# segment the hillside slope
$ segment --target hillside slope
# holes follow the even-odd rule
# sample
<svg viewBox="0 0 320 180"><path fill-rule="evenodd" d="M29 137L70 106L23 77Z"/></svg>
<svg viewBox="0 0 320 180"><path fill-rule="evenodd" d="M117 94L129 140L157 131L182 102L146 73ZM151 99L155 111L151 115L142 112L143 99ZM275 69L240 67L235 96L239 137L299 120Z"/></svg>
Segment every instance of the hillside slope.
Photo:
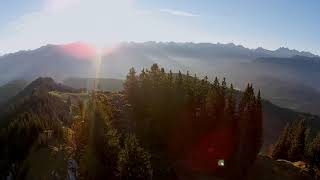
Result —
<svg viewBox="0 0 320 180"><path fill-rule="evenodd" d="M91 90L95 88L99 90L106 91L110 91L114 92L115 91L119 91L123 90L123 85L124 81L119 79L101 78L96 78L98 79L92 78L68 78L63 81L63 84L76 89L84 89Z"/></svg>
<svg viewBox="0 0 320 180"><path fill-rule="evenodd" d="M264 100L263 103L264 130L264 148L267 148L271 144L275 142L279 136L282 130L286 124L296 120L305 119L310 128L311 127L316 129L320 129L320 117L316 116L306 113L301 113L287 108L283 108L272 103L270 101ZM123 90L123 80L111 79L100 79L96 80L101 84L101 90L108 91L119 91ZM75 78L71 78L64 81L64 84L74 88L82 88L93 87L93 79ZM125 104L125 102L120 102L117 100L119 104ZM262 89L262 94L266 93ZM272 94L267 94L270 96Z"/></svg>
<svg viewBox="0 0 320 180"><path fill-rule="evenodd" d="M4 85L0 87L0 104L4 103L9 99L17 94L27 85L27 81L21 80L14 80L16 81L11 81Z"/></svg>
<svg viewBox="0 0 320 180"><path fill-rule="evenodd" d="M49 94L49 91L74 92L76 91L69 87L64 86L60 84L55 83L52 78L38 78L27 86L15 96L13 97L7 102L1 106L0 115L0 123L2 126L9 123L14 120L26 114L34 114L39 117L45 119L49 119L49 121L60 121L66 123L70 121L69 110L68 108L62 100Z"/></svg>
<svg viewBox="0 0 320 180"><path fill-rule="evenodd" d="M0 69L1 75L0 80L0 84L13 80L18 79L23 79L31 81L39 77L52 77L58 80L61 80L65 78L74 76L81 77L93 77L95 73L94 57L90 58L85 56L79 56L68 49L70 46L75 48L85 46L81 44L70 45L62 46L54 45L48 45L34 50L24 51L20 51L16 53L8 54L0 57Z"/></svg>
<svg viewBox="0 0 320 180"><path fill-rule="evenodd" d="M25 137L13 128L25 128L29 119L39 119L37 121L44 123L36 130L40 132L48 130L40 128L55 128L55 132L59 132L62 127L68 127L72 121L72 116L70 113L70 106L67 101L71 96L71 103L79 103L73 97L78 94L80 96L77 90L55 82L50 78L39 78L28 85L28 86L9 101L6 108L2 109L0 115L1 127L5 127L11 123L9 130L12 143L7 142L4 144L10 144L10 148L15 150L16 153L20 152L21 148L28 148L27 144L22 144L21 141L30 142L30 138L34 138L32 134ZM287 109L278 107L267 101L263 101L263 108L264 126L263 130L264 146L262 151L266 150L270 145L276 141L286 123L297 119L304 118L307 120L307 125L314 130L320 130L319 118L308 114L300 113ZM259 157L249 172L250 179L261 179L261 177L271 177L276 179L291 178L301 179L309 177L300 173L298 169L269 159ZM113 119L116 128L119 128L119 132L127 131L132 132L131 112L130 107L123 94L118 92L110 93L97 92L96 96L98 100L109 105L112 109ZM18 157L13 154L9 156L12 158L18 158L28 157L28 153L23 153ZM14 142L19 142L20 149L15 149ZM59 133L55 135L59 137Z"/></svg>

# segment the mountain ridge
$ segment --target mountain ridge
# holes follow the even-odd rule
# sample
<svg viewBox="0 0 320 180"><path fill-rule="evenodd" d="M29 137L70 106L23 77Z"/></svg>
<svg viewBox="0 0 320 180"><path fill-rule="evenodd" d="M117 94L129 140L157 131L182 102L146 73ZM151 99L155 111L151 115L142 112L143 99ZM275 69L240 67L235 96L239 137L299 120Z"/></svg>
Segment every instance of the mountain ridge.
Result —
<svg viewBox="0 0 320 180"><path fill-rule="evenodd" d="M292 56L297 55L309 57L320 57L320 56L314 53L312 53L308 51L299 50L295 49L291 49L287 47L280 47L276 49L272 50L265 48L261 47L253 48L248 48L240 44L230 43L224 43L216 42L218 43L202 42L197 43L191 42L161 42L151 41L148 41L144 42L122 42L114 44L119 46L126 45L139 45L137 44L149 45L153 44L154 45L195 45L216 47L221 46L219 47L240 48L252 51L259 52L267 54L278 52L282 53L293 54ZM10 56L10 55L29 52L47 48L60 47L68 47L72 46L77 47L82 47L90 49L95 49L94 46L89 43L84 42L80 41L76 41L76 42L67 43L63 44L49 44L33 49L24 50L20 50L8 53L0 54L0 59L3 57ZM101 49L105 49L108 47L105 47Z"/></svg>
<svg viewBox="0 0 320 180"><path fill-rule="evenodd" d="M309 92L313 94L317 94L316 90L320 92L319 79L320 73L315 63L320 57L306 57L299 54L292 57L290 53L281 53L277 56L270 56L271 51L260 48L254 50L230 43L229 44L193 43L157 42L152 42L138 43L132 42L130 43L123 43L117 46L110 48L106 54L101 57L101 63L98 65L96 60L77 57L69 51L62 51L60 46L54 45L48 45L32 51L27 51L0 57L0 71L2 75L0 78L0 86L15 79L24 79L28 81L32 81L38 77L51 77L60 82L68 78L74 77L79 78L88 78L92 77L103 78L125 79L128 70L132 67L139 71L156 63L173 72L178 72L179 70L183 73L197 74L198 77L208 76L209 80L213 80L214 77L225 78L241 89L248 83L261 84L257 88L264 88L263 92L274 92L270 85L269 81L264 82L264 78L277 79L281 82L289 82L290 86L282 88L271 96L277 97L291 89L289 88L295 88L294 92L305 92L298 100L293 97L286 97L278 104L285 105L284 107L292 107L292 104L305 104L299 100L310 97ZM305 111L313 113L317 103L309 103L307 106L299 107L293 110ZM305 91L299 86L291 86L290 84L301 84L305 87L308 86L316 91ZM69 45L69 47L75 46L86 47L82 42ZM278 48L278 52L286 52L291 50L285 48ZM262 63L263 58L268 63ZM76 48L75 52L82 51ZM287 61L278 61L283 59ZM299 51L291 51L296 53ZM271 101L274 103L279 101Z"/></svg>

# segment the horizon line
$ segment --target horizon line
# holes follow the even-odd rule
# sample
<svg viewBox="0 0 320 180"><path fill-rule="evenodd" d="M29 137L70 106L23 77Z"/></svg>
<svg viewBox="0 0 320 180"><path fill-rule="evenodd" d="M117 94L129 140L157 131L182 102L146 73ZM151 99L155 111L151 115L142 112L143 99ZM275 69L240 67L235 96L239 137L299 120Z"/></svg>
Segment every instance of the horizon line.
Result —
<svg viewBox="0 0 320 180"><path fill-rule="evenodd" d="M114 46L124 44L137 43L135 44L151 43L162 44L160 43L167 44L171 43L182 44L201 44L222 45L232 45L236 47L241 47L246 49L253 50L261 49L273 52L283 48L292 51L297 51L301 53L309 53L319 58L320 58L320 54L316 53L310 51L300 50L293 48L282 46L275 48L271 49L262 47L263 46L257 46L253 48L251 48L244 46L244 45L233 42L212 42L198 41L200 42L192 41L155 41L152 40L148 41L123 41L115 43L110 43L109 47L106 45L102 46L104 47L100 47L100 49L108 49L110 46ZM10 52L8 52L1 54L0 52L0 57L1 57L21 52L33 51L44 47L51 46L61 46L77 44L82 45L86 45L92 48L99 49L95 44L87 41L72 41L70 42L58 44L54 43L48 43L44 45L34 48L26 49L22 49Z"/></svg>

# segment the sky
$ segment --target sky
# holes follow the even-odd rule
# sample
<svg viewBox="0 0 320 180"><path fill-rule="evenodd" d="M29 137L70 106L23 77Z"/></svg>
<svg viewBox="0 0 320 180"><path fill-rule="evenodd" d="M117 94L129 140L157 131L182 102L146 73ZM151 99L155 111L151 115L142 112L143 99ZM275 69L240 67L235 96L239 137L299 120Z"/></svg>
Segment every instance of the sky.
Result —
<svg viewBox="0 0 320 180"><path fill-rule="evenodd" d="M134 41L138 42L151 41L161 41L225 43L235 43L251 48L263 47L271 50L283 47L320 54L320 0L314 0L196 0L1 0L0 5L0 54L15 52L21 50L34 49L47 44L64 44L74 42L86 42L102 48L121 42Z"/></svg>

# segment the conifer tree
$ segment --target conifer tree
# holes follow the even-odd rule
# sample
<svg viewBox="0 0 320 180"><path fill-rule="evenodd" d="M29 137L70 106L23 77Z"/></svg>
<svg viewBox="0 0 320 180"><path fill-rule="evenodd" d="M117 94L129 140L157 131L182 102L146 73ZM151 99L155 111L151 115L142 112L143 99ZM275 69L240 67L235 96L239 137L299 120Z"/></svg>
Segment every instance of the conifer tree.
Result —
<svg viewBox="0 0 320 180"><path fill-rule="evenodd" d="M134 135L129 135L125 138L124 147L119 153L119 159L117 165L119 173L121 179L128 180L147 180L152 179L152 169L150 159L150 154L143 149Z"/></svg>
<svg viewBox="0 0 320 180"><path fill-rule="evenodd" d="M88 103L85 113L84 119L80 127L78 127L76 134L79 143L77 146L77 154L76 159L79 166L78 175L80 179L100 179L106 177L115 178L117 174L117 161L118 153L120 149L120 142L119 137L116 130L112 126L108 112L104 110L101 103L96 101L94 96Z"/></svg>
<svg viewBox="0 0 320 180"><path fill-rule="evenodd" d="M220 81L219 83L218 77L215 77L215 79L213 83L213 87L215 90L219 90L220 86Z"/></svg>
<svg viewBox="0 0 320 180"><path fill-rule="evenodd" d="M128 102L132 105L133 113L140 116L134 116L134 120L137 125L136 131L139 138L144 146L158 153L162 153L166 150L169 139L173 135L181 138L176 141L177 146L187 149L189 145L196 142L206 134L211 133L220 128L232 128L232 141L237 145L235 163L242 167L241 170L245 171L255 159L260 149L262 142L262 119L261 100L260 93L256 98L252 85L248 85L241 98L240 103L237 102L236 93L232 85L228 89L225 77L220 84L217 76L212 84L208 81L207 76L201 80L195 76L191 77L188 71L185 77L180 71L176 76L170 71L167 75L164 69L154 64L150 71L146 69L141 72L139 76L135 76L138 82L137 89L140 98L134 103ZM177 129L184 129L177 135L175 135ZM179 147L173 151L179 153ZM128 91L125 91L126 95L130 98ZM142 125L138 125L140 121ZM140 133L142 129L143 133Z"/></svg>
<svg viewBox="0 0 320 180"><path fill-rule="evenodd" d="M169 87L172 87L173 83L173 74L171 70L170 70L168 75Z"/></svg>
<svg viewBox="0 0 320 180"><path fill-rule="evenodd" d="M262 146L263 142L263 122L262 103L261 93L259 89L256 102L255 117L255 127L254 131L255 137L254 135L255 140L256 152L257 152L257 154Z"/></svg>
<svg viewBox="0 0 320 180"><path fill-rule="evenodd" d="M136 76L136 72L134 68L131 68L129 71L128 76L127 74L127 79L124 85L124 89L128 97L128 101L133 104L135 104L137 101L138 97L137 93L138 87L138 81Z"/></svg>
<svg viewBox="0 0 320 180"><path fill-rule="evenodd" d="M317 135L312 141L309 146L309 154L310 152L309 162L311 166L311 167L315 167L319 168L320 166L320 133L317 134Z"/></svg>
<svg viewBox="0 0 320 180"><path fill-rule="evenodd" d="M223 78L223 80L221 84L221 93L224 100L226 94L227 88L226 78Z"/></svg>
<svg viewBox="0 0 320 180"><path fill-rule="evenodd" d="M236 105L235 94L232 83L230 86L230 88L227 94L226 101L225 114L224 112L226 121L235 125L236 121L235 123L236 116L235 118L236 114L235 115L236 111Z"/></svg>
<svg viewBox="0 0 320 180"><path fill-rule="evenodd" d="M282 132L273 148L273 150L271 156L274 159L288 159L288 150L291 144L290 141L290 126L291 125L287 124L286 125Z"/></svg>
<svg viewBox="0 0 320 180"><path fill-rule="evenodd" d="M306 132L307 128L306 128L303 120L301 120L296 123L295 123L293 128L291 131L291 144L289 149L288 150L288 160L292 161L296 161L303 160L303 158L305 147Z"/></svg>

